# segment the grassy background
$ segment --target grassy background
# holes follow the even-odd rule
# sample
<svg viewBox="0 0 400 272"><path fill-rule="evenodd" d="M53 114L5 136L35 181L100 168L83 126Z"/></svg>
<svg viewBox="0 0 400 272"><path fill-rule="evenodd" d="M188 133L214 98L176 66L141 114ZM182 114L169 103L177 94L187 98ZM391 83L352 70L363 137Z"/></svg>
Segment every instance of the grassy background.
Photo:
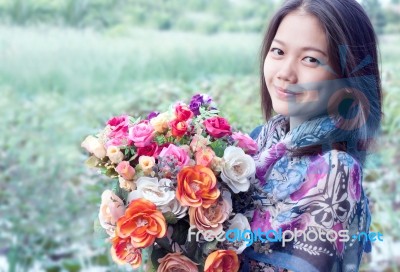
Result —
<svg viewBox="0 0 400 272"><path fill-rule="evenodd" d="M196 92L206 92L213 96L225 116L237 127L247 132L262 122L259 104L257 66L261 34L219 33L213 35L172 31L147 30L123 27L98 30L42 26L18 26L2 25L0 29L0 229L0 271L118 271L108 257L108 245L93 232L93 221L97 215L102 189L108 186L108 181L82 165L86 157L79 146L86 135L98 131L109 117L123 113L134 115L144 114L154 110L163 110L175 100L187 100ZM371 156L364 175L364 183L373 213L373 231L384 233L384 242L375 244L371 255L365 257L362 271L398 271L400 224L399 150L400 114L400 58L400 35L380 36L382 59L382 73L385 96L384 109L386 117L376 153Z"/></svg>

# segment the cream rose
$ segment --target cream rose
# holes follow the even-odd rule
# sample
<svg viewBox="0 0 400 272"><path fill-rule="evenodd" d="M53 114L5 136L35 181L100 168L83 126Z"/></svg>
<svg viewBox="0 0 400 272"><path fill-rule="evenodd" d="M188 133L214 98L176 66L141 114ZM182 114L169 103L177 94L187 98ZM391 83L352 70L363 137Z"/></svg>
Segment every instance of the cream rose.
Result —
<svg viewBox="0 0 400 272"><path fill-rule="evenodd" d="M106 151L103 145L98 138L95 137L91 135L90 135L85 138L85 140L81 143L81 147L85 149L96 157L100 159L103 159L106 155Z"/></svg>
<svg viewBox="0 0 400 272"><path fill-rule="evenodd" d="M165 132L168 128L168 122L169 122L171 117L169 113L168 112L164 112L155 117L150 120L150 123L153 127L156 132L161 133Z"/></svg>
<svg viewBox="0 0 400 272"><path fill-rule="evenodd" d="M190 144L190 149L191 147L192 152L196 152L207 147L207 146L210 142L208 138L202 137L201 132L198 134L194 135Z"/></svg>
<svg viewBox="0 0 400 272"><path fill-rule="evenodd" d="M136 189L136 186L134 182L132 181L125 180L124 178L120 176L119 179L119 184L120 188L121 188L127 191L131 191Z"/></svg>
<svg viewBox="0 0 400 272"><path fill-rule="evenodd" d="M140 166L143 171L143 173L147 175L151 173L153 168L155 164L155 159L154 157L146 156L140 156L138 161Z"/></svg>
<svg viewBox="0 0 400 272"><path fill-rule="evenodd" d="M172 188L172 181L168 179L164 179L158 180L158 178L144 177L139 178L136 182L136 190L132 191L128 196L128 202L140 198L144 198L152 202L158 207L163 206L169 204L175 197L175 192Z"/></svg>
<svg viewBox="0 0 400 272"><path fill-rule="evenodd" d="M225 163L224 164L221 173L221 179L231 188L234 193L244 192L248 190L250 185L250 178L254 177L255 171L255 163L251 156L245 154L241 148L230 146L225 149L223 157Z"/></svg>
<svg viewBox="0 0 400 272"><path fill-rule="evenodd" d="M110 190L107 190L102 193L101 200L101 204L98 217L100 224L106 231L110 236L113 236L116 225L117 220L122 216L123 216L125 211L125 207L123 201L116 195Z"/></svg>
<svg viewBox="0 0 400 272"><path fill-rule="evenodd" d="M111 162L115 164L117 164L121 162L123 160L124 156L123 154L118 147L114 146L109 146L107 149L107 155Z"/></svg>
<svg viewBox="0 0 400 272"><path fill-rule="evenodd" d="M237 229L240 230L240 233L244 233L242 232L246 230L251 230L250 225L247 218L242 214L238 213L232 219L228 221L230 223L229 228L231 230ZM234 250L237 254L241 254L243 251L247 246L247 242L243 240L239 241L241 242L236 242L233 244L229 244L228 249L230 249ZM250 233L246 234L246 238L250 239Z"/></svg>
<svg viewBox="0 0 400 272"><path fill-rule="evenodd" d="M215 156L211 162L211 169L216 173L217 173L221 172L223 167L224 163L223 159L218 157L219 156Z"/></svg>

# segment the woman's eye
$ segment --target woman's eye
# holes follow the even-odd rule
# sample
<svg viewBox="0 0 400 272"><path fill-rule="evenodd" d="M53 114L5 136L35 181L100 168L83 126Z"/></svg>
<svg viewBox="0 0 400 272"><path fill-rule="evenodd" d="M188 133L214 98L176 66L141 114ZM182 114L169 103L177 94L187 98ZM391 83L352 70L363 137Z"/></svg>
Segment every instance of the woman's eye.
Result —
<svg viewBox="0 0 400 272"><path fill-rule="evenodd" d="M305 57L303 60L307 61L306 62L315 65L313 64L320 65L321 63L318 59L311 57Z"/></svg>
<svg viewBox="0 0 400 272"><path fill-rule="evenodd" d="M284 52L280 49L276 48L272 48L270 51L275 55L279 55L280 56L284 54Z"/></svg>

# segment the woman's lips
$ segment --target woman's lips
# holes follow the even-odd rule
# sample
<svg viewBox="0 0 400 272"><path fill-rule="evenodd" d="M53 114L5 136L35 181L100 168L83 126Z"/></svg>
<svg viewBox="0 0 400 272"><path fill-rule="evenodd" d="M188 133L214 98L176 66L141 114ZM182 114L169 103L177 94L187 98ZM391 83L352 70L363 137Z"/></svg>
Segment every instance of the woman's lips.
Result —
<svg viewBox="0 0 400 272"><path fill-rule="evenodd" d="M295 97L301 94L299 93L297 93L291 92L282 88L278 87L275 86L276 94L277 92L278 97L282 98L286 98Z"/></svg>

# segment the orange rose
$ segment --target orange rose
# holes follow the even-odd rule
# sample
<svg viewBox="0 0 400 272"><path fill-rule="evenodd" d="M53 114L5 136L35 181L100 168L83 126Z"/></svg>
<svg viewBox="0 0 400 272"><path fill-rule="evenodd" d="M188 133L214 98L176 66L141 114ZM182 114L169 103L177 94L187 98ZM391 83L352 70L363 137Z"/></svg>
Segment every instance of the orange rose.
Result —
<svg viewBox="0 0 400 272"><path fill-rule="evenodd" d="M239 262L237 254L232 250L218 250L213 252L206 258L204 270L206 272L222 271L237 272L239 269Z"/></svg>
<svg viewBox="0 0 400 272"><path fill-rule="evenodd" d="M172 272L179 271L194 272L198 272L197 264L195 263L187 257L183 255L181 254L183 253L170 253L161 258L157 260L160 264L157 270L157 272Z"/></svg>
<svg viewBox="0 0 400 272"><path fill-rule="evenodd" d="M130 237L132 246L136 248L144 248L153 244L156 238L161 238L165 236L167 227L166 222L161 212L156 209L156 205L142 197L131 202L127 208L124 215L117 220L116 235L122 238L126 238Z"/></svg>
<svg viewBox="0 0 400 272"><path fill-rule="evenodd" d="M211 207L210 206L215 203L220 194L219 190L216 186L216 178L212 170L206 167L199 165L189 166L185 167L178 173L177 178L177 184L176 195L177 199L181 204L183 206L197 207L202 206L205 208Z"/></svg>
<svg viewBox="0 0 400 272"><path fill-rule="evenodd" d="M132 267L133 268L137 268L141 265L142 261L142 257L141 250L134 247L132 245L129 238L123 239L117 236L116 236L112 239L112 243L111 254L112 258L116 263L121 265L124 264L129 263Z"/></svg>

